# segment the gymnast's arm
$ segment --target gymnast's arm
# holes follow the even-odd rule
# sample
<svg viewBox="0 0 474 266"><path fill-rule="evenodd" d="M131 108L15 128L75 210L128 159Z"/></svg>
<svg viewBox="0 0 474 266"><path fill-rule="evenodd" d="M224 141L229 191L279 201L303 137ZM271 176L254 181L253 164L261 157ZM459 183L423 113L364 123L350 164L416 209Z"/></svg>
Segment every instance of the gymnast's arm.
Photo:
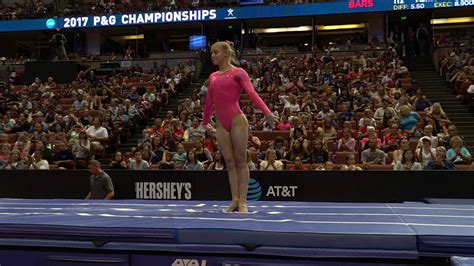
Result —
<svg viewBox="0 0 474 266"><path fill-rule="evenodd" d="M238 82L247 94L254 105L255 106L261 110L265 116L267 116L272 113L271 112L264 102L257 93L254 88L246 71L242 69L240 71L236 72L236 78Z"/></svg>

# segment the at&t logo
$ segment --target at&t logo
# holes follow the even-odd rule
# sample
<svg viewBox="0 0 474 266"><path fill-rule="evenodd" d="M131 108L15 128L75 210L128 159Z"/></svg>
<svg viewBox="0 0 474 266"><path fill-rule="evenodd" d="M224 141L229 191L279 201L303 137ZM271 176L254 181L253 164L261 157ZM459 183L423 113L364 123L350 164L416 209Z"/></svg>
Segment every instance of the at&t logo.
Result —
<svg viewBox="0 0 474 266"><path fill-rule="evenodd" d="M262 194L262 190L261 186L257 180L251 178L249 181L249 186L247 196L247 200L252 201L256 201L260 199Z"/></svg>
<svg viewBox="0 0 474 266"><path fill-rule="evenodd" d="M295 197L296 195L296 191L298 188L298 186L269 186L267 193L266 192L266 197Z"/></svg>

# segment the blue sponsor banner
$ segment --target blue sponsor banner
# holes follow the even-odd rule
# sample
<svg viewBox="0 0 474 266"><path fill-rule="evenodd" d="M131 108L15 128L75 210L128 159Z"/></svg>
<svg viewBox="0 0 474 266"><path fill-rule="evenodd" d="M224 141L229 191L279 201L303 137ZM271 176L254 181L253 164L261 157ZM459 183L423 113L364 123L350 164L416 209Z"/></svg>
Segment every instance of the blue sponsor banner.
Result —
<svg viewBox="0 0 474 266"><path fill-rule="evenodd" d="M18 20L4 21L0 21L0 32L22 31L46 30L49 28L46 25L47 19L30 19L26 20Z"/></svg>
<svg viewBox="0 0 474 266"><path fill-rule="evenodd" d="M474 0L356 0L343 0L338 2L329 2L293 5L248 6L212 9L170 11L166 12L142 13L113 15L57 18L5 21L0 21L0 32L19 31L44 30L59 28L65 29L72 28L85 28L156 24L204 21L214 21L234 19L252 19L282 17L311 16L355 13L376 12L398 10L416 10L437 8L462 7L474 6Z"/></svg>

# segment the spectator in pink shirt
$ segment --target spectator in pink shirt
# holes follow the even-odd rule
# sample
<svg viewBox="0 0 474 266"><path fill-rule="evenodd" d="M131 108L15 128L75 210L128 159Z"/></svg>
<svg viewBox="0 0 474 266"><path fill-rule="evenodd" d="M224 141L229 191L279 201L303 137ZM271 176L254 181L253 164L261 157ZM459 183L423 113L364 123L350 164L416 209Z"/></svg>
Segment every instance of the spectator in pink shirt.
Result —
<svg viewBox="0 0 474 266"><path fill-rule="evenodd" d="M343 130L342 137L343 138L339 139L337 149L338 151L353 152L355 151L355 143L356 145L355 139L351 137L351 129L349 128L344 128Z"/></svg>
<svg viewBox="0 0 474 266"><path fill-rule="evenodd" d="M283 115L280 123L277 124L277 129L280 130L290 130L292 126L290 122L288 120L288 116L284 115Z"/></svg>
<svg viewBox="0 0 474 266"><path fill-rule="evenodd" d="M376 139L378 148L379 147L381 147L382 142L380 138L378 138L375 127L371 126L368 126L367 129L367 137L362 138L361 142L361 146L365 149L365 145L368 143L371 138Z"/></svg>

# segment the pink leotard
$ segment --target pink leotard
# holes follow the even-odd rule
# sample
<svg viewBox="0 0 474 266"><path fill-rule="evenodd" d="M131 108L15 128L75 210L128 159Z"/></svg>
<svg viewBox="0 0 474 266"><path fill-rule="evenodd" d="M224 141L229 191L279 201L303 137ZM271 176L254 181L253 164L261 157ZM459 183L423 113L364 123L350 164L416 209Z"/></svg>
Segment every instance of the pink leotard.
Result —
<svg viewBox="0 0 474 266"><path fill-rule="evenodd" d="M215 114L218 121L229 131L231 129L233 118L237 115L243 113L239 105L239 100L242 89L246 92L253 104L262 111L265 116L271 113L269 109L254 89L246 71L241 68L236 67L224 73L215 72L210 75L209 80L209 88L204 107L203 124L206 125L209 123L212 112L212 108L215 107Z"/></svg>

